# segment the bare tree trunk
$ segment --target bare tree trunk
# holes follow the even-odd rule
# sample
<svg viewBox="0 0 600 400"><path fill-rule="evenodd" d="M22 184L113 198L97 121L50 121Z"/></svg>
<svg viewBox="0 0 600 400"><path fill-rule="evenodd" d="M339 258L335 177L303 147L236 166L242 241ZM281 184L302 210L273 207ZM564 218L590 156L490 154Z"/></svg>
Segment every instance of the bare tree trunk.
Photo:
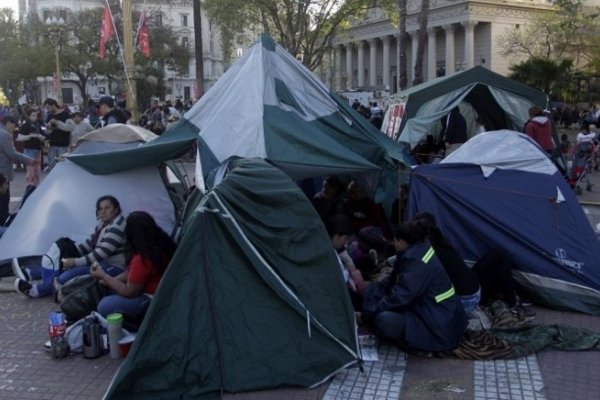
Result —
<svg viewBox="0 0 600 400"><path fill-rule="evenodd" d="M202 26L201 13L201 0L194 0L193 3L194 36L195 44L195 62L196 66L195 71L197 84L199 89L200 95L201 97L204 93L204 79L203 56Z"/></svg>
<svg viewBox="0 0 600 400"><path fill-rule="evenodd" d="M399 55L399 64L398 69L400 90L406 89L408 85L408 80L406 47L405 44L408 39L408 35L406 31L407 4L407 0L397 0L397 5L399 17L399 33L398 37L399 43L398 47Z"/></svg>
<svg viewBox="0 0 600 400"><path fill-rule="evenodd" d="M417 54L415 63L415 67L413 85L418 85L424 81L423 76L423 63L425 46L427 41L427 37L428 15L430 8L430 0L422 0L421 3L422 7L419 16L419 30L418 39Z"/></svg>

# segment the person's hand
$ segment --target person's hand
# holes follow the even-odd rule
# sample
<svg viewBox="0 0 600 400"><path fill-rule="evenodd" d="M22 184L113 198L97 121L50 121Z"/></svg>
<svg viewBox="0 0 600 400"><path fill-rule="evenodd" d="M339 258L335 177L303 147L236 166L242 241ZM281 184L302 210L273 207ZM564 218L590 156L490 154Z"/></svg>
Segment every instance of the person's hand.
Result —
<svg viewBox="0 0 600 400"><path fill-rule="evenodd" d="M62 259L63 266L67 268L70 268L75 266L75 259L73 258L66 258Z"/></svg>
<svg viewBox="0 0 600 400"><path fill-rule="evenodd" d="M105 273L102 267L99 263L95 262L90 266L90 274L94 277L98 279L101 279Z"/></svg>

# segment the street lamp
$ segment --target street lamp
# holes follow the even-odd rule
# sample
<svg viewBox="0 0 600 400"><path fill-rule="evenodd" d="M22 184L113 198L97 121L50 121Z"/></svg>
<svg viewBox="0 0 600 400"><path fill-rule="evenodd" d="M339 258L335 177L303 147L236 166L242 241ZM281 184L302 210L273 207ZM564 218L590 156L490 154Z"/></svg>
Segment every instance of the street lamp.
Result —
<svg viewBox="0 0 600 400"><path fill-rule="evenodd" d="M46 19L45 23L48 27L48 39L51 44L55 49L56 67L56 77L55 81L57 92L57 98L58 102L62 107L62 93L61 80L60 57L60 53L62 49L63 27L65 23L64 19L60 17L53 16Z"/></svg>

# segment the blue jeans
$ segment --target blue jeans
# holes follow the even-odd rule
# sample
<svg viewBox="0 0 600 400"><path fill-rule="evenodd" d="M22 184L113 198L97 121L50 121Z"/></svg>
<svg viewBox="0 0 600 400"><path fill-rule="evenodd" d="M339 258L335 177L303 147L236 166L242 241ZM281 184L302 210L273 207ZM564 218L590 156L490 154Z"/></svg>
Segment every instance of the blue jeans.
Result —
<svg viewBox="0 0 600 400"><path fill-rule="evenodd" d="M120 313L124 315L136 316L144 313L151 299L147 294L132 298L128 298L114 294L107 295L102 298L98 306L98 312L105 317L109 314L114 313Z"/></svg>
<svg viewBox="0 0 600 400"><path fill-rule="evenodd" d="M58 270L54 270L46 269L40 266L29 269L28 272L33 280L42 278L42 282L36 285L37 293L37 297L44 297L52 294L54 287L53 283L55 276L61 285L78 276L89 274L89 266L79 266L65 270L60 274ZM106 273L114 277L125 271L122 268L109 264L103 261L100 264Z"/></svg>
<svg viewBox="0 0 600 400"><path fill-rule="evenodd" d="M48 152L47 156L48 166L49 169L52 169L57 161L57 158L68 150L68 147L56 146L50 146Z"/></svg>
<svg viewBox="0 0 600 400"><path fill-rule="evenodd" d="M464 309L466 315L468 316L479 303L481 299L481 288L479 288L477 292L474 294L466 296L459 296L461 302Z"/></svg>

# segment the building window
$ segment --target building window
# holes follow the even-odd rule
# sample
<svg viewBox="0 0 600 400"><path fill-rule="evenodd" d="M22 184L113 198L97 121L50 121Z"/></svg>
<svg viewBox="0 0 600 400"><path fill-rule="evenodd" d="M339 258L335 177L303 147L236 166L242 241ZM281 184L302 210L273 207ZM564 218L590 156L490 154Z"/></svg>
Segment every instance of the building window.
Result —
<svg viewBox="0 0 600 400"><path fill-rule="evenodd" d="M191 97L191 90L190 86L184 86L184 101L186 101L190 99Z"/></svg>
<svg viewBox="0 0 600 400"><path fill-rule="evenodd" d="M182 37L182 46L187 49L189 48L189 38L187 37Z"/></svg>
<svg viewBox="0 0 600 400"><path fill-rule="evenodd" d="M63 21L67 21L67 10L59 10L58 12L58 16L59 20L61 17Z"/></svg>
<svg viewBox="0 0 600 400"><path fill-rule="evenodd" d="M156 26L162 26L162 14L158 13L159 14L156 14L155 18L155 22Z"/></svg>
<svg viewBox="0 0 600 400"><path fill-rule="evenodd" d="M188 15L186 14L181 14L181 26L186 27L188 26Z"/></svg>
<svg viewBox="0 0 600 400"><path fill-rule="evenodd" d="M50 19L51 17L52 16L50 11L48 10L44 10L43 13L43 20L44 22Z"/></svg>

